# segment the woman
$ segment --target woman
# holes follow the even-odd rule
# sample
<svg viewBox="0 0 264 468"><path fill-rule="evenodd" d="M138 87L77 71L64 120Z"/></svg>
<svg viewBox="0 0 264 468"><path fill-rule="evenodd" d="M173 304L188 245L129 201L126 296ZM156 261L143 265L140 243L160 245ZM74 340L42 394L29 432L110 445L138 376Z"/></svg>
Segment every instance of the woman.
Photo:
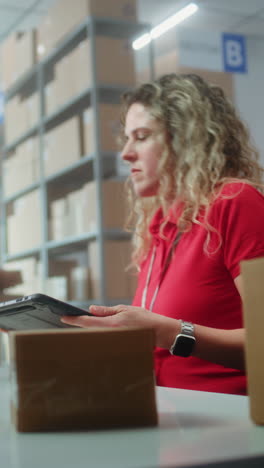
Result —
<svg viewBox="0 0 264 468"><path fill-rule="evenodd" d="M257 152L250 146L248 132L220 88L208 84L197 75L181 75L169 74L151 83L145 84L124 96L125 114L123 160L130 164L131 204L135 221L133 263L139 267L138 286L132 306L119 305L114 307L91 306L90 311L97 317L64 317L64 322L82 327L97 326L117 327L122 326L153 327L156 335L155 366L157 385L198 390L242 394L246 394L246 381L244 363L244 333L242 316L240 260L264 256L264 198L260 191L262 179L262 169L257 161Z"/></svg>

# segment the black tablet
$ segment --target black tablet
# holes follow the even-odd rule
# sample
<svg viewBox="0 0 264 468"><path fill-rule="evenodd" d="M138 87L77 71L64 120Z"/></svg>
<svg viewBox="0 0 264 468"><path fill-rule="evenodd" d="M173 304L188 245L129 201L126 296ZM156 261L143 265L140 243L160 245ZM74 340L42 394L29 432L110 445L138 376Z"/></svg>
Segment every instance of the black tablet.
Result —
<svg viewBox="0 0 264 468"><path fill-rule="evenodd" d="M65 315L77 316L80 315L92 315L92 314L82 309L44 294L41 294L37 294L29 295L5 302L0 303L0 328L7 330L31 330L38 329L61 328L68 328L71 326L61 323L60 316Z"/></svg>

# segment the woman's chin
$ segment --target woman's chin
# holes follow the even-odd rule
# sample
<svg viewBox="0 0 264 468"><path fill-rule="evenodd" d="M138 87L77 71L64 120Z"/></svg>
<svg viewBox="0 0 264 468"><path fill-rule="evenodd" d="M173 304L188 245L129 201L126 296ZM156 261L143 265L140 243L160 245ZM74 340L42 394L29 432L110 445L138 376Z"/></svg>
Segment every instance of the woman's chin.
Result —
<svg viewBox="0 0 264 468"><path fill-rule="evenodd" d="M158 191L158 186L153 187L153 186L145 186L134 185L134 191L136 196L139 197L152 197L157 195Z"/></svg>

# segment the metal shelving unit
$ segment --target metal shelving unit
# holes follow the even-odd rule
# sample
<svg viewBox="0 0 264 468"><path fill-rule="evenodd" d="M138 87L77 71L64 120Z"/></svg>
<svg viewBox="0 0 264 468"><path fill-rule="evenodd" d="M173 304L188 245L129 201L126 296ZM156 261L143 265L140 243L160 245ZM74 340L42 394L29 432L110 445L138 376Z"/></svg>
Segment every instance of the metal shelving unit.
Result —
<svg viewBox="0 0 264 468"><path fill-rule="evenodd" d="M33 135L38 137L39 145L39 180L32 184L8 196L2 193L2 211L3 219L1 225L1 258L3 263L34 256L39 258L43 267L43 289L45 293L45 281L49 274L49 261L52 256L73 252L85 248L91 240L97 240L99 249L99 256L98 260L101 282L101 292L98 303L114 303L106 297L104 262L104 240L109 239L125 239L129 235L117 230L108 230L104 228L103 219L102 187L103 179L115 175L115 162L116 154L110 152L106 153L102 151L99 121L99 103L117 103L127 87L114 85L103 82L99 83L96 74L96 37L101 35L116 38L128 38L132 40L145 32L149 32L149 25L136 24L105 18L93 18L89 17L65 37L54 50L17 81L4 95L7 102L30 84L38 94L39 106L39 118L36 124L7 145L3 150L4 158L14 149ZM67 185L77 180L84 183L92 180L96 181L97 228L94 232L84 233L82 235L66 237L60 241L50 241L48 233L48 192L54 188ZM94 154L83 155L79 161L56 172L51 175L46 175L44 165L44 138L47 131L55 127L89 106L92 108L94 123L94 133L95 149ZM50 114L46 115L44 90L48 68L53 66L83 40L89 38L91 60L92 80L91 86L72 98ZM41 243L38 247L10 255L7 251L6 232L6 226L7 206L34 190L39 190L42 222L41 233ZM152 65L150 52L150 70ZM127 301L123 297L122 302Z"/></svg>

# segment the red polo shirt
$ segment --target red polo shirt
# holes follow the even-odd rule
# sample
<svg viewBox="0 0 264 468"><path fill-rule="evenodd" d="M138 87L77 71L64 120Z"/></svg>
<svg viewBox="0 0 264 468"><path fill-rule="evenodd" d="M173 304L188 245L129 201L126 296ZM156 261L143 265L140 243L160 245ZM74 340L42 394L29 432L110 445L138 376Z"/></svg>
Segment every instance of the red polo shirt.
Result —
<svg viewBox="0 0 264 468"><path fill-rule="evenodd" d="M205 245L208 232L204 227L194 224L189 232L183 234L180 239L161 285L152 312L174 318L181 319L205 326L223 329L234 329L243 327L241 299L233 281L240 273L240 260L264 256L264 197L248 184L238 183L228 183L210 208L208 221L217 231L211 233L207 251ZM241 394L246 394L246 378L243 372L193 357L185 358L172 356L167 349L156 348L155 355L156 385L206 391ZM153 237L153 243L157 246L156 255L148 290L146 306L148 308L159 280L163 265L172 242L177 234L177 214L171 210L164 234L168 240L163 239L159 232L160 224L164 221L161 210L158 210L149 227ZM133 305L140 306L151 256L152 248L142 265Z"/></svg>

